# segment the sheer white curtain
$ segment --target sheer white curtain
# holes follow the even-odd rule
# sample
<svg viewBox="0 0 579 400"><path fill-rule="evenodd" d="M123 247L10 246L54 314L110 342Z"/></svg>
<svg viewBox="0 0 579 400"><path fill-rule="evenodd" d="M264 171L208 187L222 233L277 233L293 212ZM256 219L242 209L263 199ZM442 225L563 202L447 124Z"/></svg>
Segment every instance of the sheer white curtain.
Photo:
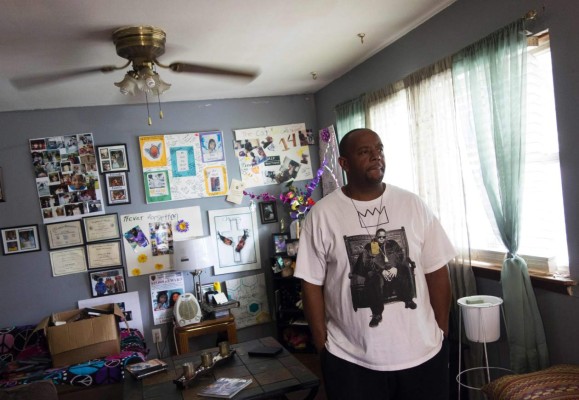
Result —
<svg viewBox="0 0 579 400"><path fill-rule="evenodd" d="M406 94L403 83L400 82L383 90L378 91L366 97L366 126L379 134L383 142L386 162L386 170L384 181L416 193L410 136L409 117Z"/></svg>
<svg viewBox="0 0 579 400"><path fill-rule="evenodd" d="M367 96L366 119L367 126L377 132L384 142L387 167L385 181L417 193L429 206L437 216L460 254L449 263L454 302L450 330L453 339L458 340L459 329L463 329L458 323L459 309L455 301L459 298L476 294L476 284L470 261L469 231L467 223L462 160L465 149L461 136L457 133L451 66L450 60L446 59L408 77L402 82ZM465 369L481 365L482 348L472 343L464 358ZM467 377L470 385L478 387L482 385L484 377L480 374L471 374ZM482 399L482 395L474 394L473 399Z"/></svg>
<svg viewBox="0 0 579 400"><path fill-rule="evenodd" d="M420 197L424 199L438 217L460 254L451 264L452 284L456 299L476 293L476 285L470 262L469 232L467 222L462 159L465 152L464 143L457 131L451 65L450 59L445 59L406 78L405 83L410 113L409 121L417 190Z"/></svg>

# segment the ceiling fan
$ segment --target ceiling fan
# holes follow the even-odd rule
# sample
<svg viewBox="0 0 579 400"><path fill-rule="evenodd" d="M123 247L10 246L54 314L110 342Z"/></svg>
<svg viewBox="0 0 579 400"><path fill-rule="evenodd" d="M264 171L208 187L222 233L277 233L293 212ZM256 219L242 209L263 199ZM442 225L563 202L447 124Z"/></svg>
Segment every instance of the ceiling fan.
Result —
<svg viewBox="0 0 579 400"><path fill-rule="evenodd" d="M138 89L155 94L160 94L171 86L160 80L155 67L165 68L177 72L217 75L252 80L258 76L257 71L253 70L234 69L180 62L175 62L168 64L163 64L157 59L165 53L166 34L161 28L145 25L143 26L129 26L116 29L113 33L112 38L119 56L126 59L127 63L121 66L113 65L57 72L57 73L23 77L12 79L14 86L20 89L26 89L96 72L106 73L127 68L132 64L132 68L121 82L115 83L120 89L123 94L134 94L134 90Z"/></svg>
<svg viewBox="0 0 579 400"><path fill-rule="evenodd" d="M118 55L128 61L122 67L113 65L90 68L17 78L10 80L17 89L27 89L63 80L97 72L107 73L124 69L132 65L131 69L126 73L122 81L113 83L119 88L121 93L133 95L139 92L143 92L146 98L148 119L148 124L152 126L152 121L149 111L148 93L158 96L169 89L171 85L163 81L156 71L157 67L169 69L174 72L181 73L191 73L217 75L248 80L252 80L257 77L257 71L225 68L181 62L174 62L166 65L159 62L157 58L165 54L166 33L161 29L153 26L146 25L142 26L129 26L116 29L113 33L112 38ZM163 113L159 100L159 117L163 119Z"/></svg>

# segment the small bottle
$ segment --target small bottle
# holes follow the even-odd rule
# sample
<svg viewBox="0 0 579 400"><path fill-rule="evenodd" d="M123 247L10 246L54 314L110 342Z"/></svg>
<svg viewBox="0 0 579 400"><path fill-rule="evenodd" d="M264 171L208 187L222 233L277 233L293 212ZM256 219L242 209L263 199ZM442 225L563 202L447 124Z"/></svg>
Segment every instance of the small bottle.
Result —
<svg viewBox="0 0 579 400"><path fill-rule="evenodd" d="M233 245L233 243L232 239L229 238L222 235L218 232L218 236L221 241L226 245L231 246Z"/></svg>
<svg viewBox="0 0 579 400"><path fill-rule="evenodd" d="M239 240L237 245L235 249L236 252L240 252L243 248L245 246L246 240L249 235L249 233L247 229L245 229L244 232L243 236L239 237Z"/></svg>

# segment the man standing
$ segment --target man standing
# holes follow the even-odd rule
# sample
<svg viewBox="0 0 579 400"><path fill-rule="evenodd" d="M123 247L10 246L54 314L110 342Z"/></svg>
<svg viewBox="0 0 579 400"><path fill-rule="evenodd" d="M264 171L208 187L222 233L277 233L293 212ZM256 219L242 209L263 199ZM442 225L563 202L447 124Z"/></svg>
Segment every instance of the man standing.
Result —
<svg viewBox="0 0 579 400"><path fill-rule="evenodd" d="M339 145L340 155L339 162L348 179L348 184L319 201L308 214L301 235L295 276L302 279L302 292L305 312L311 329L314 343L320 355L328 399L376 398L392 400L397 399L427 399L446 400L448 396L448 351L446 340L451 294L447 262L457 254L437 219L418 196L396 187L382 182L385 170L382 142L376 133L367 129L356 129L345 135ZM352 242L362 237L373 238L379 229L399 232L408 263L414 266L415 302L409 303L408 298L385 305L380 323L369 325L368 320L375 318L368 308L357 309L353 303L351 288L351 279L360 250L352 252ZM383 254L377 241L371 240L369 252L386 260L395 254Z"/></svg>

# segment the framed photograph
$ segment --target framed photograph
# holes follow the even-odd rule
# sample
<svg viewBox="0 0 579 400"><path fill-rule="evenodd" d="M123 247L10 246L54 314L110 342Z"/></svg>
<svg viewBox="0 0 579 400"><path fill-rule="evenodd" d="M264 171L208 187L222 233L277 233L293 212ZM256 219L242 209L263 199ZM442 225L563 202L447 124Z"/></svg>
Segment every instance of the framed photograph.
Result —
<svg viewBox="0 0 579 400"><path fill-rule="evenodd" d="M80 219L75 221L49 224L45 224L46 228L48 241L48 246L50 250L61 248L71 247L83 245L84 241L82 227Z"/></svg>
<svg viewBox="0 0 579 400"><path fill-rule="evenodd" d="M276 203L277 202L271 201L267 202L260 202L259 204L260 216L262 224L266 224L278 222L278 217Z"/></svg>
<svg viewBox="0 0 579 400"><path fill-rule="evenodd" d="M119 172L117 173L109 173L105 174L105 181L107 197L107 205L111 206L115 205L124 204L130 204L130 195L129 190L128 177L126 172Z"/></svg>
<svg viewBox="0 0 579 400"><path fill-rule="evenodd" d="M290 234L288 233L275 233L272 235L274 247L274 252L276 255L281 254L287 254L287 243L290 239Z"/></svg>
<svg viewBox="0 0 579 400"><path fill-rule="evenodd" d="M87 270L85 247L75 247L75 248L53 251L50 252L50 258L53 275L54 277L83 272Z"/></svg>
<svg viewBox="0 0 579 400"><path fill-rule="evenodd" d="M258 230L256 212L252 211L250 207L237 207L232 209L214 210L208 210L211 236L213 236L215 245L216 253L214 268L214 275L258 269L261 268Z"/></svg>
<svg viewBox="0 0 579 400"><path fill-rule="evenodd" d="M278 273L287 268L291 268L295 261L296 260L290 257L285 257L280 255L275 257L274 262L272 265L272 270L274 273Z"/></svg>
<svg viewBox="0 0 579 400"><path fill-rule="evenodd" d="M297 256L299 244L299 240L295 239L291 239L286 241L286 251L288 256L292 257Z"/></svg>
<svg viewBox="0 0 579 400"><path fill-rule="evenodd" d="M5 201L4 188L2 172L2 168L0 168L0 202L4 202Z"/></svg>
<svg viewBox="0 0 579 400"><path fill-rule="evenodd" d="M117 268L112 268L104 270L93 271L89 271L89 280L91 289L92 297L100 297L119 294L127 292L125 273L123 267L119 267Z"/></svg>
<svg viewBox="0 0 579 400"><path fill-rule="evenodd" d="M109 242L95 243L86 245L86 249L88 264L88 269L94 269L101 268L122 266L121 246L120 241L111 241Z"/></svg>
<svg viewBox="0 0 579 400"><path fill-rule="evenodd" d="M129 171L127 152L126 145L124 144L117 144L115 145L109 145L97 146L98 167L101 174L104 173L124 171Z"/></svg>
<svg viewBox="0 0 579 400"><path fill-rule="evenodd" d="M118 215L115 213L91 217L85 217L82 219L84 228L85 239L87 243L116 239L120 239L120 231L118 221Z"/></svg>
<svg viewBox="0 0 579 400"><path fill-rule="evenodd" d="M3 247L2 245L3 255L9 255L29 252L40 251L41 249L39 234L38 229L38 225L28 225L30 226L25 226L5 228L0 229L0 231Z"/></svg>

